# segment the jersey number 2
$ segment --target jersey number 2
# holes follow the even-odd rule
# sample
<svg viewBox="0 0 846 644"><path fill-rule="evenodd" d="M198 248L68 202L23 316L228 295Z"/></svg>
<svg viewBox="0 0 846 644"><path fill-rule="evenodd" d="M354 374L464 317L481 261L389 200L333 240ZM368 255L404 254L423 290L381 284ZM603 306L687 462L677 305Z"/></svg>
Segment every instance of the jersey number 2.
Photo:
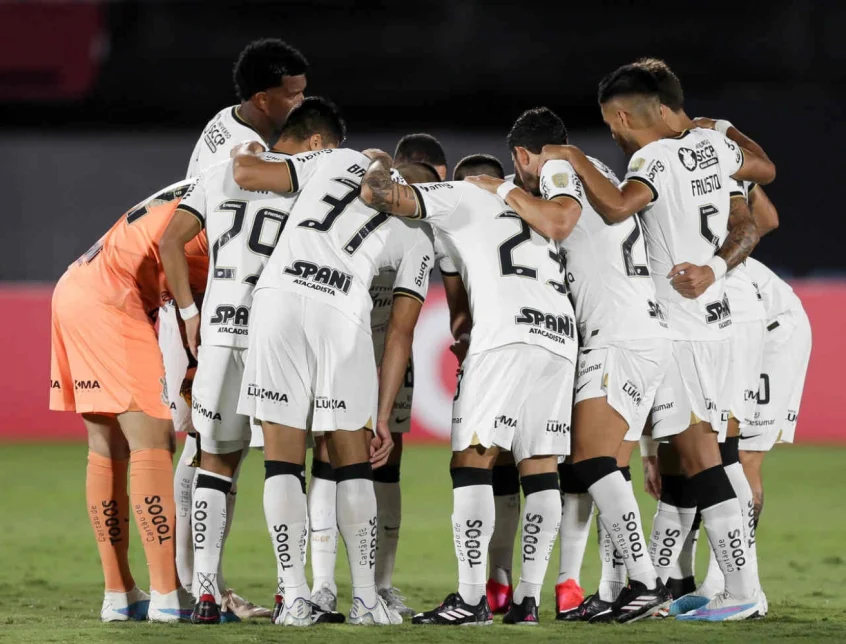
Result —
<svg viewBox="0 0 846 644"><path fill-rule="evenodd" d="M269 208L261 208L255 214L247 245L252 252L267 257L271 255L277 244L287 222L288 213ZM235 268L218 267L218 257L220 250L242 232L248 202L238 200L231 200L223 203L218 207L217 211L232 211L234 215L231 227L216 240L212 247L212 258L213 274L215 279L235 279ZM276 228L272 240L268 240L265 235L264 227L267 222L275 222ZM256 285L258 275L250 275L243 279L245 283Z"/></svg>

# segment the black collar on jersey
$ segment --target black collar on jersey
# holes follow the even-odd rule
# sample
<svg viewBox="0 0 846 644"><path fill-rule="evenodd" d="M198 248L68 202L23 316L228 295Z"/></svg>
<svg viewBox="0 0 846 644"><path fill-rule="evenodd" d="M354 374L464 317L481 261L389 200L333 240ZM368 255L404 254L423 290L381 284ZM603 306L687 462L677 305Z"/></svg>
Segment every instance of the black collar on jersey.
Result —
<svg viewBox="0 0 846 644"><path fill-rule="evenodd" d="M692 131L689 129L687 129L675 136L670 138L678 140L678 139L682 139L686 137Z"/></svg>
<svg viewBox="0 0 846 644"><path fill-rule="evenodd" d="M252 130L257 133L262 141L261 135L254 127L241 117L238 111L238 105L232 107L232 116L237 122L246 127Z"/></svg>

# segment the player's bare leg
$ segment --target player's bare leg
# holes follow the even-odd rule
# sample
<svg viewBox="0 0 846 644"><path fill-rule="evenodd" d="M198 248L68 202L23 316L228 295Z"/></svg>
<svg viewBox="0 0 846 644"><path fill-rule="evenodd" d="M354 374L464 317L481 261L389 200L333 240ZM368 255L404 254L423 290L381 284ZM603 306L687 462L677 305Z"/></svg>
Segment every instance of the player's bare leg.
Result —
<svg viewBox="0 0 846 644"><path fill-rule="evenodd" d="M584 591L580 584L580 575L586 547L591 531L594 503L586 488L575 472L572 462L572 456L568 456L558 467L559 480L562 502L562 513L559 534L559 573L555 587L556 601L556 619L566 621L574 620L581 614L580 607L585 600ZM625 567L620 559L620 566Z"/></svg>
<svg viewBox="0 0 846 644"><path fill-rule="evenodd" d="M87 431L89 451L86 478L86 499L90 521L97 541L105 583L105 595L101 612L101 620L105 622L146 619L150 596L137 588L128 562L130 507L127 486L127 477L130 455L129 447L114 416L94 414L83 414L83 420Z"/></svg>
<svg viewBox="0 0 846 644"><path fill-rule="evenodd" d="M396 612L389 608L377 591L375 575L375 564L378 527L376 494L374 489L373 472L370 462L370 449L373 432L367 428L355 431L336 431L326 434L330 461L335 473L337 484L336 495L338 529L345 542L350 570L353 598L349 622L356 625L387 625L402 623L402 617Z"/></svg>
<svg viewBox="0 0 846 644"><path fill-rule="evenodd" d="M117 420L130 448L130 499L137 527L141 533L150 574L151 596L148 619L165 622L186 621L190 619L192 598L180 585L175 563L175 506L173 482L173 457L175 438L171 420L152 417L141 411L129 411L118 415Z"/></svg>
<svg viewBox="0 0 846 644"><path fill-rule="evenodd" d="M439 607L416 615L413 619L414 624L457 624L488 625L493 623L493 615L487 601L485 583L489 545L494 531L495 509L492 485L492 469L499 453L499 447L472 446L462 451L453 453L450 465L450 472L453 488L453 512L452 516L453 538L458 566L458 591L448 595Z"/></svg>
<svg viewBox="0 0 846 644"><path fill-rule="evenodd" d="M222 449L211 451L202 450L194 488L191 522L193 528L194 570L194 581L192 585L197 602L192 617L193 623L210 624L239 619L230 611L223 608L223 591L225 587L219 574L223 549L228 526L231 520L229 513L229 499L234 479L242 461L245 449L239 445L232 445L233 450L218 454L230 448L219 445Z"/></svg>
<svg viewBox="0 0 846 644"><path fill-rule="evenodd" d="M338 538L336 507L336 486L335 475L329 460L327 441L325 436L316 436L315 442L309 487L307 496L311 563L313 582L310 599L325 611L334 611L337 607L337 586L335 580L335 573Z"/></svg>
<svg viewBox="0 0 846 644"><path fill-rule="evenodd" d="M520 478L517 466L511 452L501 452L497 458L492 471L492 481L495 509L495 525L489 548L490 569L486 589L487 598L492 611L496 614L507 612L513 595L512 570L515 538L520 521Z"/></svg>
<svg viewBox="0 0 846 644"><path fill-rule="evenodd" d="M657 575L648 555L638 506L632 488L617 464L617 456L629 427L627 421L602 397L585 399L576 405L573 412L573 461L576 475L588 489L598 509L600 521L611 536L617 551L622 555L630 581L629 586L616 599L612 607L594 616L590 621L635 621L653 614L669 603L670 597Z"/></svg>
<svg viewBox="0 0 846 644"><path fill-rule="evenodd" d="M390 607L405 617L413 616L415 612L404 603L405 599L393 585L393 576L398 546L402 514L402 506L400 484L400 471L403 449L403 434L399 432L391 432L394 446L386 464L373 472L378 518L378 534L375 567L375 575L378 592Z"/></svg>
<svg viewBox="0 0 846 644"><path fill-rule="evenodd" d="M755 615L759 602L759 586L754 566L749 565L743 521L739 503L724 468L716 436L707 422L698 422L671 439L679 454L682 468L689 479L698 504L707 535L725 579L725 591L699 609L676 617L684 621L743 619Z"/></svg>
<svg viewBox="0 0 846 644"><path fill-rule="evenodd" d="M538 609L543 581L558 531L561 518L561 500L557 469L558 456L542 455L524 459L518 465L525 502L521 533L521 565L519 582L514 591L514 596L510 609L502 621L507 624L538 624Z"/></svg>

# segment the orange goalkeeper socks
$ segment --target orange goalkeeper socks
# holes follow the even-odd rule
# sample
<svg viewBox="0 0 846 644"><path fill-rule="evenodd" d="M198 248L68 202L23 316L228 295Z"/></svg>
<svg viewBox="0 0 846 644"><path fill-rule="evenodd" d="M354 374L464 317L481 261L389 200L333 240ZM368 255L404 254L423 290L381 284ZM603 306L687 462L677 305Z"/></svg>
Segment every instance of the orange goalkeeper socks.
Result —
<svg viewBox="0 0 846 644"><path fill-rule="evenodd" d="M89 452L86 479L86 499L90 521L97 541L105 582L105 591L127 592L135 586L135 582L130 571L128 559L129 535L129 499L127 493L127 460L114 460L93 452Z"/></svg>
<svg viewBox="0 0 846 644"><path fill-rule="evenodd" d="M141 536L149 569L151 589L164 595L177 589L179 585L175 561L175 510L172 453L164 449L144 449L131 452L130 489L133 513Z"/></svg>

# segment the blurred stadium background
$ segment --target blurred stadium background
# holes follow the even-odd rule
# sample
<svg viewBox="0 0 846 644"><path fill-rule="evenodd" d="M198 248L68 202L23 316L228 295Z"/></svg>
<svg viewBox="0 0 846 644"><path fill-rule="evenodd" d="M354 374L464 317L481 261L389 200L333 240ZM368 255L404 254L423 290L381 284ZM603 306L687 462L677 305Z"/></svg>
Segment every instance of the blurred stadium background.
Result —
<svg viewBox="0 0 846 644"><path fill-rule="evenodd" d="M846 2L709 3L695 7L677 2L540 3L529 11L522 5L475 0L408 3L314 0L298 2L0 2L0 194L4 195L0 241L0 439L82 438L82 424L75 415L47 412L49 361L49 309L52 284L127 208L156 189L184 176L192 148L204 124L220 109L236 102L231 77L232 63L245 44L258 37L280 37L299 47L310 61L308 94L329 96L343 108L349 124L349 146L393 148L401 134L429 130L443 141L451 165L468 153L484 151L509 159L503 138L515 117L525 108L546 104L564 117L574 142L621 171L625 161L602 124L595 98L597 80L618 65L648 54L666 59L684 82L689 114L729 118L765 147L778 166L778 179L767 191L781 214L781 227L763 240L754 255L792 280L812 319L814 348L798 432L798 442L843 441L846 407L840 406L846 308L846 224L838 192L844 172L846 79ZM447 435L455 360L446 351L449 342L442 295L435 285L419 329L415 405L415 437L435 440Z"/></svg>

